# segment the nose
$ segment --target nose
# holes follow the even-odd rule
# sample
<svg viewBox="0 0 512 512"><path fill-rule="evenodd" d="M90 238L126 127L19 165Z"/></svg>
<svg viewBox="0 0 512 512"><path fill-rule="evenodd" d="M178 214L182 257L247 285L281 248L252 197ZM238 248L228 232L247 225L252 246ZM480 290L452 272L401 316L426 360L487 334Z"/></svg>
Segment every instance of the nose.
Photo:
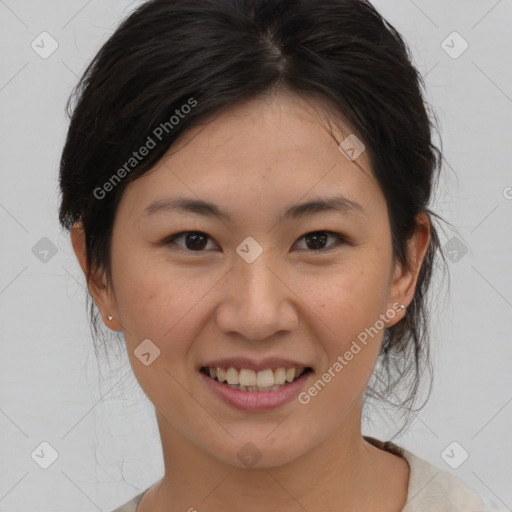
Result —
<svg viewBox="0 0 512 512"><path fill-rule="evenodd" d="M296 305L299 300L287 281L283 272L270 266L269 262L263 257L264 253L253 262L249 263L240 258L225 278L221 302L217 310L216 319L218 327L225 333L236 333L249 340L265 340L282 331L292 331L297 328L299 321L298 311Z"/></svg>

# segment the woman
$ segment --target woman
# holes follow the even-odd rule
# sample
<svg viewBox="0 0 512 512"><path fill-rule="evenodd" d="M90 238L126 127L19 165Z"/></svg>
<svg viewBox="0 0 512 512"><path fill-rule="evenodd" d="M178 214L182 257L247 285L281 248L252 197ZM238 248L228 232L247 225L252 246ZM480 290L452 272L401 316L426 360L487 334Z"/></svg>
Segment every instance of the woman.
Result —
<svg viewBox="0 0 512 512"><path fill-rule="evenodd" d="M428 368L427 292L440 245L429 203L441 161L441 152L432 142L432 124L421 91L422 82L400 35L364 0L287 0L154 0L143 4L119 26L91 63L77 87L69 131L61 162L61 224L68 229L92 297L92 322L96 306L106 326L122 333L136 379L155 407L165 463L164 477L115 512L309 510L405 512L484 511L480 498L459 481L394 444L361 435L361 414L366 397L390 398L402 385L401 407L412 408L424 368Z"/></svg>

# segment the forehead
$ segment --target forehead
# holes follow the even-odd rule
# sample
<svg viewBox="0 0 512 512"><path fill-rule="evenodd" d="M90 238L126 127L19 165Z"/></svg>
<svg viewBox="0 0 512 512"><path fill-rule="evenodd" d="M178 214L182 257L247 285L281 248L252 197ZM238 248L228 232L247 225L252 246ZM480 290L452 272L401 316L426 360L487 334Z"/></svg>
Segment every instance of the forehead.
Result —
<svg viewBox="0 0 512 512"><path fill-rule="evenodd" d="M273 208L275 204L302 202L310 196L314 197L341 194L367 208L378 199L380 191L369 165L366 152L353 161L338 147L339 143L355 135L343 124L329 122L328 113L323 103L290 94L280 94L260 97L234 105L232 108L183 134L150 172L128 185L125 194L145 208L156 199L163 199L169 195L184 195L192 199L203 199L233 206L233 210L251 209L253 214L256 209Z"/></svg>
<svg viewBox="0 0 512 512"><path fill-rule="evenodd" d="M173 145L169 152L170 157L176 153L185 149L187 160L214 161L220 159L225 162L236 161L243 157L247 165L253 163L266 165L274 163L272 159L277 157L286 161L305 159L331 165L342 156L349 160L338 147L341 141L355 137L347 123L342 120L340 114L333 114L333 108L325 99L304 97L287 91L259 96L236 104L220 115L216 115L185 133ZM365 151L350 164L371 174ZM186 151L186 146L193 146L190 151Z"/></svg>

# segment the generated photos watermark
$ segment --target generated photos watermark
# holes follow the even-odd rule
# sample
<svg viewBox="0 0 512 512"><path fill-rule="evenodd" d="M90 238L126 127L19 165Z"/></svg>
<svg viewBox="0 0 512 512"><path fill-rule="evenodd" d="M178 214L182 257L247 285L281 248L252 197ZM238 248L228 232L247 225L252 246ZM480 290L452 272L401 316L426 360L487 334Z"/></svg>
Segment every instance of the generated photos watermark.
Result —
<svg viewBox="0 0 512 512"><path fill-rule="evenodd" d="M139 150L132 153L132 155L102 186L94 189L93 194L96 199L100 200L106 197L107 193L112 191L116 185L138 165L157 145L168 134L185 118L198 103L192 96L179 109L175 109L174 114L166 121L161 123L153 130Z"/></svg>
<svg viewBox="0 0 512 512"><path fill-rule="evenodd" d="M398 311L402 309L400 303L394 303L392 308L388 309L385 313L380 315L373 326L368 327L358 334L357 339L354 339L349 349L345 351L343 355L339 355L336 360L322 375L316 382L305 391L299 393L298 400L301 404L305 405L309 403L331 380L337 376L362 349L361 345L366 346L369 339L373 339L385 326L385 322L393 319Z"/></svg>

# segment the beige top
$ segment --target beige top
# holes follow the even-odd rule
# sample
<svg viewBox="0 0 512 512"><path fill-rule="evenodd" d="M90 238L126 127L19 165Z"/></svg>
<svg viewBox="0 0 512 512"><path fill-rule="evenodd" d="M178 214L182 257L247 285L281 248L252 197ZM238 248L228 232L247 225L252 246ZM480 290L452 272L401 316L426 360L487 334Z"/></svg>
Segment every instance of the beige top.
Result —
<svg viewBox="0 0 512 512"><path fill-rule="evenodd" d="M390 442L385 443L370 437L365 436L365 440L378 447L404 457L408 463L410 470L408 489L408 500L401 512L487 512L498 509L488 505L484 505L484 501L477 494L458 479L447 472L439 469L408 451ZM112 512L136 512L138 505L148 488L117 509Z"/></svg>

